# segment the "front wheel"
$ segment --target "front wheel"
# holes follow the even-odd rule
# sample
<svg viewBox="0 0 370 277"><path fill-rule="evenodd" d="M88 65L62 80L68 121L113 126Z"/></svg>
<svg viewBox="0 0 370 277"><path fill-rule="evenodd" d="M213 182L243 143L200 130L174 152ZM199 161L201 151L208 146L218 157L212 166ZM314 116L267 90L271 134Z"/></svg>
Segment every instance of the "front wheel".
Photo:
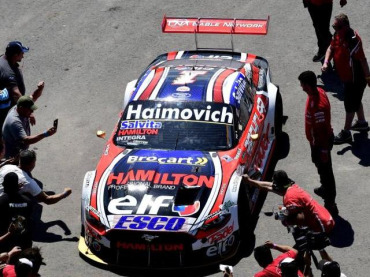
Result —
<svg viewBox="0 0 370 277"><path fill-rule="evenodd" d="M241 183L238 198L238 214L239 228L241 243L241 254L246 257L250 255L253 251L255 244L254 223L252 215L250 211L248 195L246 189L247 184Z"/></svg>
<svg viewBox="0 0 370 277"><path fill-rule="evenodd" d="M277 137L282 133L283 117L283 104L281 95L278 88L278 90L276 95L275 108L275 117L274 121L275 127L275 136Z"/></svg>

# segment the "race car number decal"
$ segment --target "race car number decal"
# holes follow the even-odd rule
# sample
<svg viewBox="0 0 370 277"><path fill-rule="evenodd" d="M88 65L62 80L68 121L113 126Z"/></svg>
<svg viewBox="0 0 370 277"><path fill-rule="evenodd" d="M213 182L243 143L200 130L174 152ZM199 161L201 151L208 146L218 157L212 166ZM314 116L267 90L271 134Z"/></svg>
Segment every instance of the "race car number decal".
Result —
<svg viewBox="0 0 370 277"><path fill-rule="evenodd" d="M175 79L172 84L175 85L181 85L193 83L196 81L196 77L200 75L204 75L208 72L206 71L195 71L197 70L191 71L186 70L180 72L180 76Z"/></svg>

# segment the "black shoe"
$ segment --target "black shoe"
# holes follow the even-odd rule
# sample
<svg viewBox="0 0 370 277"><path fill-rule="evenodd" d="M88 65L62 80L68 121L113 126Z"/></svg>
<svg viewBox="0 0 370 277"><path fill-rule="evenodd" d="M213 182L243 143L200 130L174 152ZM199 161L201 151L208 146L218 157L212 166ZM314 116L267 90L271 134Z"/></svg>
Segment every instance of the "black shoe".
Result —
<svg viewBox="0 0 370 277"><path fill-rule="evenodd" d="M350 128L351 130L358 131L369 131L369 126L367 121L365 121L361 122L357 120Z"/></svg>
<svg viewBox="0 0 370 277"><path fill-rule="evenodd" d="M338 135L334 137L334 144L337 145L341 144L348 143L352 142L352 136L350 131L346 130L341 130L341 131Z"/></svg>
<svg viewBox="0 0 370 277"><path fill-rule="evenodd" d="M319 196L319 197L324 198L324 189L321 187L318 187L314 188L314 193Z"/></svg>
<svg viewBox="0 0 370 277"><path fill-rule="evenodd" d="M328 210L332 217L337 217L339 215L339 211L337 207L336 203L332 203L334 204L325 204L324 207Z"/></svg>
<svg viewBox="0 0 370 277"><path fill-rule="evenodd" d="M312 60L314 62L319 62L325 58L325 54L327 53L322 53L318 52L317 55L316 53Z"/></svg>

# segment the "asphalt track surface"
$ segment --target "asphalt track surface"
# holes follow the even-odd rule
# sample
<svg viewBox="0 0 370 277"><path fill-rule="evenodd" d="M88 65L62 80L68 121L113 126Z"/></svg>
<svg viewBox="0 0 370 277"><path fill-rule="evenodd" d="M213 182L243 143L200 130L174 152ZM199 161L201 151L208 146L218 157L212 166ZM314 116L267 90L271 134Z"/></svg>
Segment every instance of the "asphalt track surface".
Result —
<svg viewBox="0 0 370 277"><path fill-rule="evenodd" d="M35 134L52 126L53 120L59 118L58 134L37 143L38 161L33 175L43 181L46 190L61 192L67 185L73 189L72 196L52 206L44 206L36 245L41 246L47 265L41 268L41 276L118 276L118 274L92 266L79 257L76 242L80 229L80 201L82 180L86 171L93 170L103 150L104 141L94 136L97 129L104 129L109 134L117 120L126 83L138 77L146 66L159 54L176 50L195 49L194 36L188 35L162 34L160 26L163 15L244 18L265 18L271 16L269 32L266 37L234 36L235 49L261 55L269 61L274 82L280 86L284 104L284 115L288 117L283 129L289 139L289 155L278 162L277 168L286 170L294 180L311 193L319 183L318 176L309 156L309 146L304 135L304 105L306 97L302 91L297 80L299 73L308 69L320 74L320 64L310 61L316 50L316 39L308 13L300 1L290 0L178 1L135 1L91 0L69 1L63 0L9 1L1 0L0 48L4 50L8 41L16 39L21 41L32 49L25 56L22 65L28 94L34 89L39 80L46 80L44 93L37 103L40 108L36 111L37 125L31 130ZM348 276L368 276L370 230L369 226L370 194L369 182L370 140L366 134L356 134L354 143L334 147L332 154L338 194L337 201L340 212L340 231L336 240L336 247L329 247L328 251L340 264L343 271ZM351 24L362 37L366 55L370 59L370 6L367 0L349 0L348 5L340 9L339 0L335 0L333 13L337 14L342 11L348 14ZM271 239L274 243L293 244L291 236L279 222L262 214L256 229L256 245ZM332 107L332 124L336 133L342 128L344 121L344 111L340 85L331 77L326 82ZM234 268L236 276L251 276L260 269L252 256L241 260ZM206 46L216 47L229 46L229 36L206 36L199 41ZM275 195L269 195L262 211L270 211L274 205L281 203L281 198ZM366 88L363 102L366 116L370 118L370 89ZM124 275L143 275L139 272L125 272ZM207 272L212 276L221 276L221 272ZM191 272L193 276L206 274L201 272ZM155 272L146 276L157 276Z"/></svg>

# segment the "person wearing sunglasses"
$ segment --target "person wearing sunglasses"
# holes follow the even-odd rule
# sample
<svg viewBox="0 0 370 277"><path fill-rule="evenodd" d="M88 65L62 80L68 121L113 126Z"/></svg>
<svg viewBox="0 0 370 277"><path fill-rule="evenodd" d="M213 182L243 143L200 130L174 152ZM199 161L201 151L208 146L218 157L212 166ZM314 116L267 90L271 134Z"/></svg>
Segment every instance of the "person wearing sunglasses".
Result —
<svg viewBox="0 0 370 277"><path fill-rule="evenodd" d="M334 139L334 144L350 143L352 140L351 130L356 131L369 131L369 125L365 118L363 106L362 102L362 98L366 85L370 86L370 73L368 63L363 48L361 39L357 32L353 30L350 26L349 20L347 15L341 13L335 17L334 23L332 26L335 31L332 41L326 52L325 59L322 68L323 73L327 71L331 59L333 59L336 71L344 86L344 104L346 115L344 127ZM357 115L357 121L352 124L355 114Z"/></svg>

